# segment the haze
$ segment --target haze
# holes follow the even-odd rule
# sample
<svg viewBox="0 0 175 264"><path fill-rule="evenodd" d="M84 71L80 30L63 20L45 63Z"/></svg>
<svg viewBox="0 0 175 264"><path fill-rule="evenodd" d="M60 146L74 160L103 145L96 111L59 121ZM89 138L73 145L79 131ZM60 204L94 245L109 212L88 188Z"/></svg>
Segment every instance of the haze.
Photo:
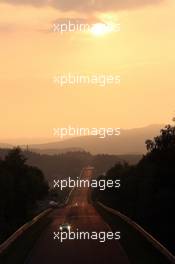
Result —
<svg viewBox="0 0 175 264"><path fill-rule="evenodd" d="M120 127L124 129L128 128L141 127L151 124L160 124L169 122L174 115L175 81L175 55L174 51L175 43L175 1L168 0L164 1L145 1L141 4L134 0L133 4L123 5L120 0L113 5L110 0L108 5L96 5L86 10L85 2L79 6L62 5L62 1L57 1L61 4L45 4L41 1L38 1L39 6L32 5L32 1L25 1L29 3L21 5L20 1L1 1L0 6L0 103L0 140L19 138L52 138L52 127L67 127L68 125L86 127ZM96 36L92 34L78 33L67 33L63 35L55 34L50 31L52 23L60 19L68 19L72 17L85 19L90 22L108 21L121 24L121 32ZM121 85L110 87L89 87L79 86L59 88L53 84L52 79L55 74L68 72L78 74L121 74Z"/></svg>

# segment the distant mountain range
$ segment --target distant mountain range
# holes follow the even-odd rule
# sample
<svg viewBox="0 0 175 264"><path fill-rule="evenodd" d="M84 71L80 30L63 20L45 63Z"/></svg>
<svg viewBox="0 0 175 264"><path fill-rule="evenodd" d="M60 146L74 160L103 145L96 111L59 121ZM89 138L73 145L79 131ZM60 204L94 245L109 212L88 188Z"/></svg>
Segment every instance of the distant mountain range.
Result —
<svg viewBox="0 0 175 264"><path fill-rule="evenodd" d="M102 154L102 153L123 155L130 154L128 155L137 154L144 154L146 151L145 142L147 139L151 139L158 135L161 129L165 125L152 125L145 127L125 130L121 130L121 136L109 136L104 139L99 138L95 136L87 136L77 137L60 141L53 142L49 143L39 144L31 144L28 146L30 150L43 154L50 154L50 155L59 153L63 153L73 151L81 151L85 150L93 154ZM12 148L13 146L9 144L1 143L0 148ZM22 145L21 148L26 148L26 146Z"/></svg>
<svg viewBox="0 0 175 264"><path fill-rule="evenodd" d="M158 135L161 129L165 125L151 125L146 127L124 130L122 130L120 136L109 136L104 139L99 138L94 136L87 136L77 137L60 141L50 143L38 144L33 144L29 145L29 149L36 152L43 154L50 154L63 153L71 151L80 151L84 150L89 152L93 154L102 154L102 153L123 155L130 154L128 155L137 154L144 154L146 151L145 142L147 139L151 139ZM0 144L0 148L11 147L11 145L5 144ZM23 144L22 148L27 148Z"/></svg>

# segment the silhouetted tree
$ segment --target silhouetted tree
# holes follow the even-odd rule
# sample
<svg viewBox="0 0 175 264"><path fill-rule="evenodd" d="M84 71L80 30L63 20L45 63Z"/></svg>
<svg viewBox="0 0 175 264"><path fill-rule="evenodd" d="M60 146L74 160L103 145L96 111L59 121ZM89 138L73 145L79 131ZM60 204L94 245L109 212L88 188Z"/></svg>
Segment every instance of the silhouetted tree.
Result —
<svg viewBox="0 0 175 264"><path fill-rule="evenodd" d="M120 190L112 189L106 189L106 191L102 192L96 190L93 194L93 199L97 198L112 207L113 207L129 216L139 223L144 227L166 246L175 253L174 247L175 227L174 229L175 217L174 213L175 195L175 126L171 125L168 125L160 131L160 135L156 136L153 140L147 140L146 145L148 152L140 161L136 166L126 166L119 164L115 166L107 172L106 179L121 178L121 186Z"/></svg>
<svg viewBox="0 0 175 264"><path fill-rule="evenodd" d="M7 155L4 160L0 160L0 227L4 226L0 239L1 240L5 237L11 232L15 230L18 226L22 224L27 220L30 215L31 210L35 205L37 200L43 198L47 194L48 190L48 185L44 178L42 171L35 167L32 167L26 164L26 159L22 153L21 148L15 148L10 151Z"/></svg>

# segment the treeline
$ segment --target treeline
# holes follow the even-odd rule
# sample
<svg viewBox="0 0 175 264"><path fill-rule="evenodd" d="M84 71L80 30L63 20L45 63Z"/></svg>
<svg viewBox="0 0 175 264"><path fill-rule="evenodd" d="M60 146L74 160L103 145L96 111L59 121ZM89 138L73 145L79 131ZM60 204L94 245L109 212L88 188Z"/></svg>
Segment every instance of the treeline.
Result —
<svg viewBox="0 0 175 264"><path fill-rule="evenodd" d="M175 253L174 241L175 235L175 216L174 212L175 198L175 126L169 125L162 129L160 135L154 138L154 140L147 140L146 145L148 152L140 161L137 165L131 166L125 163L121 163L117 164L109 170L105 176L101 176L98 178L113 179L121 179L121 185L120 189L107 189L104 191L95 190L92 194L93 199L100 201L118 210L131 218L137 222L153 235L174 253Z"/></svg>
<svg viewBox="0 0 175 264"><path fill-rule="evenodd" d="M40 154L29 151L23 151L23 153L27 158L27 165L35 166L41 169L49 182L52 186L53 179L57 178L65 178L70 177L74 178L79 176L81 169L86 166L90 165L95 167L95 174L98 175L108 170L118 162L123 161L121 160L126 160L130 163L137 163L140 158L140 155L125 155L121 156L104 154L97 155L93 155L87 152L83 151L69 152L55 155ZM0 152L0 156L4 157L6 152L7 154L7 150L2 150L1 148Z"/></svg>
<svg viewBox="0 0 175 264"><path fill-rule="evenodd" d="M20 226L30 219L32 212L36 205L37 200L42 199L48 192L48 184L44 177L42 171L36 167L27 165L26 163L26 159L19 148L15 148L8 153L5 158L0 160L0 243Z"/></svg>
<svg viewBox="0 0 175 264"><path fill-rule="evenodd" d="M81 169L86 166L90 165L95 167L95 175L98 175L108 170L118 162L125 160L131 164L136 164L140 160L141 156L139 155L110 155L106 154L94 155L84 151L75 151L59 154L50 155L44 154L40 154L30 151L25 151L24 149L23 153L27 158L27 164L32 166L36 166L42 170L50 185L52 185L53 181L56 177L61 178L65 178L70 177L74 178L79 176ZM0 157L4 157L8 152L7 150L0 149Z"/></svg>

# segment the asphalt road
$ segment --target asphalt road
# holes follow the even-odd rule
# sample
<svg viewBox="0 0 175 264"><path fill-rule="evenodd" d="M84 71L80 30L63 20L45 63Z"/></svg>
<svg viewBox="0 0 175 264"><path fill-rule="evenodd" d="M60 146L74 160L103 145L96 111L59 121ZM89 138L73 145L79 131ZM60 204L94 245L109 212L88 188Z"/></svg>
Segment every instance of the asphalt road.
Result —
<svg viewBox="0 0 175 264"><path fill-rule="evenodd" d="M72 226L71 231L78 231L90 232L94 231L98 232L105 231L107 232L111 230L94 208L89 202L88 195L88 188L76 188L72 193L67 206L63 208L57 209L51 214L52 220L45 230L41 234L25 262L25 264L49 264L66 263L64 264L72 263L91 264L95 263L106 264L128 264L130 263L121 245L119 240L107 240L106 242L102 243L96 240L66 240L62 243L57 239L54 240L54 232L58 232L60 224L64 223L68 223ZM92 175L92 169L84 169L82 175L82 179L89 179Z"/></svg>

